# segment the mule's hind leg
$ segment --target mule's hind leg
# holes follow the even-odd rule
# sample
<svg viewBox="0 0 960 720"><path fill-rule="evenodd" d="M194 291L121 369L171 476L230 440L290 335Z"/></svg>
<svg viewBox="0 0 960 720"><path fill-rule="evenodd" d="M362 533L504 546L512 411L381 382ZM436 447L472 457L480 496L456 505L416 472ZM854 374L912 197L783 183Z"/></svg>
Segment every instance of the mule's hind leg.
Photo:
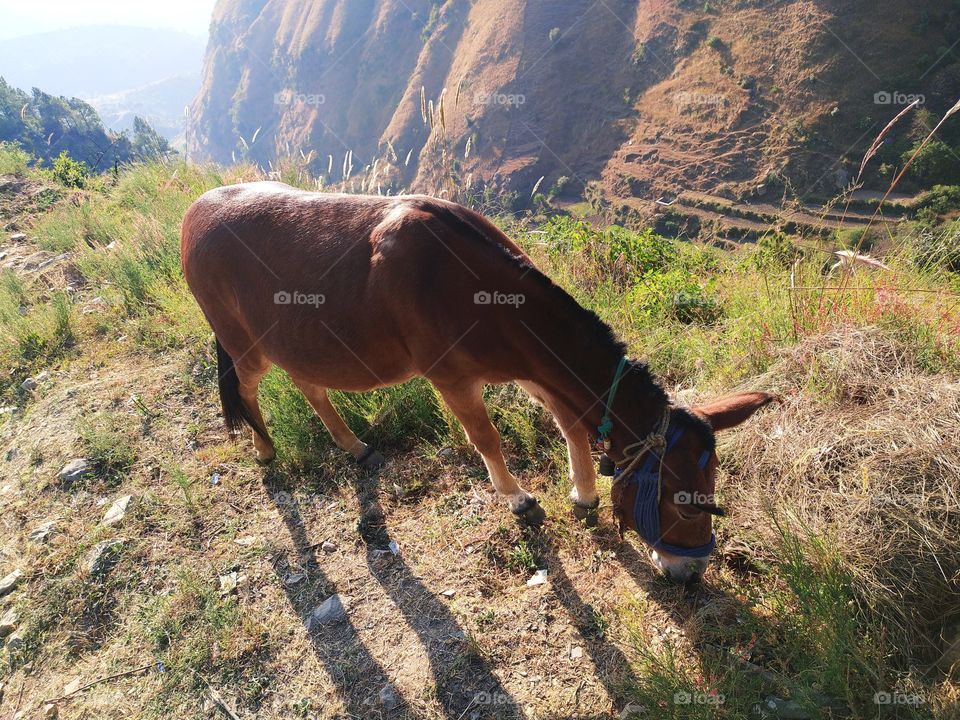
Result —
<svg viewBox="0 0 960 720"><path fill-rule="evenodd" d="M346 424L330 401L327 388L302 381L294 381L327 429L337 446L351 454L362 467L372 470L384 465L385 459L380 453L359 439Z"/></svg>
<svg viewBox="0 0 960 720"><path fill-rule="evenodd" d="M262 430L262 434L255 427L253 431L253 443L255 448L257 462L268 463L273 460L276 454L273 443L266 430L266 425L259 406L258 397L258 389L262 378L270 368L270 362L265 358L256 356L252 351L241 359L236 365L236 370L239 381L239 389L240 395L252 418Z"/></svg>
<svg viewBox="0 0 960 720"><path fill-rule="evenodd" d="M496 490L499 494L507 498L512 512L530 525L540 526L545 518L544 512L535 498L520 486L516 479L509 471L502 453L500 435L490 419L482 399L482 385L470 385L458 387L436 386L446 404L462 424L470 441L481 455Z"/></svg>

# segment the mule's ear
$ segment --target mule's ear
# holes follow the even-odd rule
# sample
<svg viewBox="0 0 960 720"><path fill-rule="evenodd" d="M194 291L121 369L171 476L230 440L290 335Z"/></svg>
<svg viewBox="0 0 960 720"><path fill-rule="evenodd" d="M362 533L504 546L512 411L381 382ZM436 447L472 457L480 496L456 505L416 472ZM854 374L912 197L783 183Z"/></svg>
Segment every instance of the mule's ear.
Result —
<svg viewBox="0 0 960 720"><path fill-rule="evenodd" d="M715 432L731 428L739 425L745 421L760 408L777 399L777 396L763 392L748 392L726 397L704 406L700 406L692 408L694 412L706 419Z"/></svg>

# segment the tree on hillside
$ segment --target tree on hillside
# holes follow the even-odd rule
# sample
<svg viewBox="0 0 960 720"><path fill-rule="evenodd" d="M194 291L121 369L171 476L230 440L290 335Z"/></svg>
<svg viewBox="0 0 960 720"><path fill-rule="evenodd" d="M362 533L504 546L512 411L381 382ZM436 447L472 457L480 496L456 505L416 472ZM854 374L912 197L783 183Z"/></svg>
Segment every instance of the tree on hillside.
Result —
<svg viewBox="0 0 960 720"><path fill-rule="evenodd" d="M105 128L95 109L80 99L53 96L35 88L30 95L10 85L0 76L0 140L16 143L47 166L51 166L63 151L95 172L108 170L118 163L162 157L172 152L166 140L161 136L143 119L136 117L132 141L125 133L114 133Z"/></svg>
<svg viewBox="0 0 960 720"><path fill-rule="evenodd" d="M138 159L143 160L165 157L173 152L170 147L168 141L162 136L146 121L135 115L134 122L132 148L134 156Z"/></svg>

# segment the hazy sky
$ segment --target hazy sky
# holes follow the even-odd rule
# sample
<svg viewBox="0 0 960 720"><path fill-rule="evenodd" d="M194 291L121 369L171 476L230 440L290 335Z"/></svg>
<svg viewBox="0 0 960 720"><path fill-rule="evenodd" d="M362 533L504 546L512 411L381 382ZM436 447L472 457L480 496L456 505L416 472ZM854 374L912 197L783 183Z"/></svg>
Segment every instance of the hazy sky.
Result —
<svg viewBox="0 0 960 720"><path fill-rule="evenodd" d="M85 25L130 25L169 28L205 36L215 0L163 0L159 1L123 0L0 0L0 38L10 38L18 36Z"/></svg>

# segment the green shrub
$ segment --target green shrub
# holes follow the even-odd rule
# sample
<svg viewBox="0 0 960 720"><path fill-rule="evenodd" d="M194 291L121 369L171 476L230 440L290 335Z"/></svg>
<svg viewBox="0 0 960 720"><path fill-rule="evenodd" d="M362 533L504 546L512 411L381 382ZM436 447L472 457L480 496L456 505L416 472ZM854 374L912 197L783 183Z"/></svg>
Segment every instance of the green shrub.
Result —
<svg viewBox="0 0 960 720"><path fill-rule="evenodd" d="M929 210L938 215L943 215L953 211L960 211L960 186L956 185L936 185L928 192L923 197L921 203L923 210Z"/></svg>
<svg viewBox="0 0 960 720"><path fill-rule="evenodd" d="M916 181L924 185L943 185L954 184L960 181L960 173L956 159L956 155L949 145L938 139L933 139L922 147L908 170L908 174ZM918 142L903 154L902 159L904 163L911 158L919 145Z"/></svg>
<svg viewBox="0 0 960 720"><path fill-rule="evenodd" d="M89 170L84 162L73 160L65 149L54 161L52 171L52 177L58 182L67 187L78 188L83 188L89 175Z"/></svg>
<svg viewBox="0 0 960 720"><path fill-rule="evenodd" d="M603 230L597 230L584 221L566 217L553 217L541 227L551 255L558 256L577 254L585 256L598 265L600 270L616 282L629 281L647 274L664 270L676 262L679 252L674 242L657 234L650 228L635 232L616 225Z"/></svg>
<svg viewBox="0 0 960 720"><path fill-rule="evenodd" d="M720 318L722 311L720 303L691 274L679 269L675 269L662 273L650 274L634 287L628 298L628 304L654 320L662 318L670 318L684 324L712 324Z"/></svg>
<svg viewBox="0 0 960 720"><path fill-rule="evenodd" d="M16 143L0 142L0 175L12 174L17 175L23 174L26 170L31 160L30 155L24 151Z"/></svg>
<svg viewBox="0 0 960 720"><path fill-rule="evenodd" d="M753 265L759 269L784 269L790 267L798 257L802 256L802 250L794 244L792 240L781 233L773 232L761 237L757 244L757 249L751 258Z"/></svg>
<svg viewBox="0 0 960 720"><path fill-rule="evenodd" d="M914 243L915 261L917 265L923 268L940 268L955 272L960 272L960 221L956 221L942 228L930 228L922 230Z"/></svg>

